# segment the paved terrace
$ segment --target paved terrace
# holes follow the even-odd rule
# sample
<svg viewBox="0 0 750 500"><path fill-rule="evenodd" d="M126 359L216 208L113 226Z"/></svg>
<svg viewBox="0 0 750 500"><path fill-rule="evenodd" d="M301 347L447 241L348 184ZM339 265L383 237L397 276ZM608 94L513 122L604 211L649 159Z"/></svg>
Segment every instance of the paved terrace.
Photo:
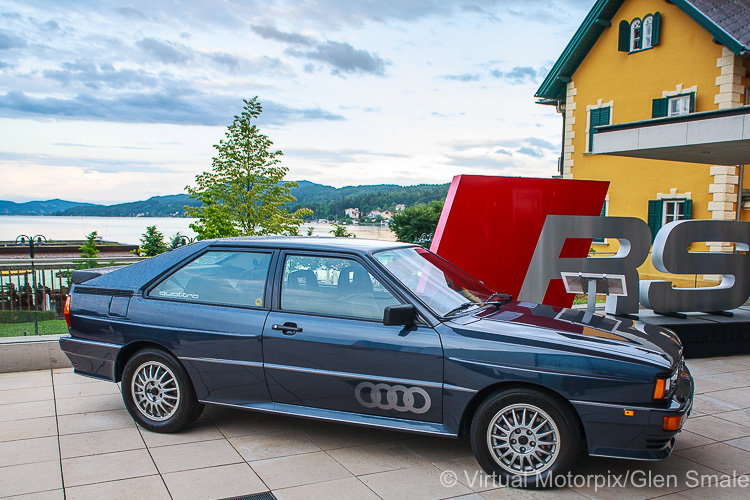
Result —
<svg viewBox="0 0 750 500"><path fill-rule="evenodd" d="M688 363L696 379L697 393L694 412L678 439L675 453L667 461L653 463L586 458L576 470L570 486L546 492L529 492L508 488L495 488L481 477L467 439L451 440L210 407L191 428L176 435L153 434L136 426L124 409L118 385L76 376L71 369L17 373L0 375L0 497L45 499L142 498L154 499L225 498L270 491L279 499L340 498L344 499L531 498L659 498L681 499L750 498L750 356L693 360Z"/></svg>

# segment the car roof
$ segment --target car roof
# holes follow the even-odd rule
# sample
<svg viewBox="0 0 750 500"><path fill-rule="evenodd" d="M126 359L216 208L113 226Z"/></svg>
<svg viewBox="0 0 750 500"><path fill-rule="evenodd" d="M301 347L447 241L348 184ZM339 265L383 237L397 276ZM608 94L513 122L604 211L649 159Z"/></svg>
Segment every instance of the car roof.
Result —
<svg viewBox="0 0 750 500"><path fill-rule="evenodd" d="M399 242L354 238L308 236L306 237L282 236L254 236L250 237L238 237L204 240L211 246L246 246L286 249L332 251L352 251L360 253L371 253L380 250L411 247L415 245Z"/></svg>

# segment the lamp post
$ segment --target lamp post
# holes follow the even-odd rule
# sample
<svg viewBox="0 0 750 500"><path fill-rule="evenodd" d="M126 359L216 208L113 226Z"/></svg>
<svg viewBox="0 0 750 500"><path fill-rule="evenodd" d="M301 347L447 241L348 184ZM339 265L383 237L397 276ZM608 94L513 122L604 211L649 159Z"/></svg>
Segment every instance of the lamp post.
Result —
<svg viewBox="0 0 750 500"><path fill-rule="evenodd" d="M183 235L181 235L179 239L179 247L184 246L191 244L195 242L195 238Z"/></svg>
<svg viewBox="0 0 750 500"><path fill-rule="evenodd" d="M33 294L34 298L34 313L35 335L39 335L38 324L38 303L36 295L37 291L37 286L34 259L34 246L37 245L46 244L47 240L45 236L41 235L36 235L32 237L24 235L19 235L16 239L16 245L29 245L29 253L31 261Z"/></svg>

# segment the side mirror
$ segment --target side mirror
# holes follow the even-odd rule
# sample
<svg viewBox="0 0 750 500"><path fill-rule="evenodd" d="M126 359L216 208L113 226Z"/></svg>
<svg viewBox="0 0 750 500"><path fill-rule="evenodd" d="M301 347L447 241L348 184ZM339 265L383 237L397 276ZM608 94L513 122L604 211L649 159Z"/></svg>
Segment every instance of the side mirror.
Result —
<svg viewBox="0 0 750 500"><path fill-rule="evenodd" d="M387 306L384 311L383 322L384 326L406 326L411 325L415 322L416 312L414 305L410 304L403 304L401 305Z"/></svg>

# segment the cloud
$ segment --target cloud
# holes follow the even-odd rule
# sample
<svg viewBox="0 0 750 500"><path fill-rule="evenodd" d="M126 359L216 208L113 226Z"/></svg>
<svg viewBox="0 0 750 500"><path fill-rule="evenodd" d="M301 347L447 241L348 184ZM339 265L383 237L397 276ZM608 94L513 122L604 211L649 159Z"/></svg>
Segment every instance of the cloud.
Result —
<svg viewBox="0 0 750 500"><path fill-rule="evenodd" d="M490 156L474 156L452 155L448 155L448 160L445 164L449 165L463 167L496 168L502 168L515 167L517 166L512 159L498 158L494 158Z"/></svg>
<svg viewBox="0 0 750 500"><path fill-rule="evenodd" d="M64 85L69 85L73 83L83 83L86 87L97 89L103 86L115 89L130 88L154 88L160 83L160 79L142 70L135 70L129 69L117 70L110 64L103 64L98 67L94 64L83 61L75 61L61 64L62 69L54 70L44 70L43 76L57 81Z"/></svg>
<svg viewBox="0 0 750 500"><path fill-rule="evenodd" d="M42 28L47 31L57 31L60 29L60 25L54 20L50 20L48 21L42 25Z"/></svg>
<svg viewBox="0 0 750 500"><path fill-rule="evenodd" d="M311 46L314 42L309 38L300 34L283 32L272 26L260 26L254 25L250 28L264 39L271 39L291 44Z"/></svg>
<svg viewBox="0 0 750 500"><path fill-rule="evenodd" d="M365 50L359 50L347 43L330 41L316 45L315 50L303 51L296 49L287 49L286 53L292 56L321 61L328 64L333 67L332 73L339 75L342 73L368 73L380 76L384 75L386 67L389 63L375 54L371 54Z"/></svg>
<svg viewBox="0 0 750 500"><path fill-rule="evenodd" d="M550 142L538 138L530 137L524 140L525 144L526 143L543 149L556 150L560 148L558 146Z"/></svg>
<svg viewBox="0 0 750 500"><path fill-rule="evenodd" d="M66 99L48 97L42 98L29 97L20 91L11 91L4 95L0 95L0 116L9 117L36 117L43 116L61 119L77 119L99 121L138 123L165 123L193 125L225 126L231 122L231 117L238 113L240 98L202 94L190 88L176 86L150 93L123 93L114 98L106 99L89 94L82 94ZM327 120L344 120L344 117L318 108L292 108L266 100L263 104L264 111L259 120L261 124L282 125L293 122Z"/></svg>
<svg viewBox="0 0 750 500"><path fill-rule="evenodd" d="M227 53L221 52L214 52L209 55L209 58L213 61L217 63L225 66L231 69L237 69L239 66L239 59L232 55Z"/></svg>
<svg viewBox="0 0 750 500"><path fill-rule="evenodd" d="M496 154L499 154L511 156L514 154L512 152L506 149L504 149L500 148L495 151Z"/></svg>
<svg viewBox="0 0 750 500"><path fill-rule="evenodd" d="M193 58L192 50L185 45L168 42L163 42L153 38L143 38L135 44L144 51L152 55L161 62L169 64L177 64L185 62Z"/></svg>
<svg viewBox="0 0 750 500"><path fill-rule="evenodd" d="M361 149L328 149L306 148L288 148L284 150L285 157L290 158L296 157L307 160L314 160L333 164L344 163L356 163L364 157L369 156L393 158L409 158L408 155Z"/></svg>
<svg viewBox="0 0 750 500"><path fill-rule="evenodd" d="M22 47L26 45L26 42L21 38L17 36L0 31L0 50L9 50L9 49Z"/></svg>
<svg viewBox="0 0 750 500"><path fill-rule="evenodd" d="M509 71L505 72L496 69L490 72L491 75L496 78L501 79L513 85L516 85L528 83L533 83L538 78L538 72L534 68L526 66L522 67L518 66Z"/></svg>
<svg viewBox="0 0 750 500"><path fill-rule="evenodd" d="M440 78L447 80L459 81L464 82L471 82L480 80L480 75L476 74L470 74L466 74L450 75L442 75Z"/></svg>
<svg viewBox="0 0 750 500"><path fill-rule="evenodd" d="M146 15L142 12L134 8L130 7L122 7L113 9L119 14L124 17L137 20L146 20Z"/></svg>
<svg viewBox="0 0 750 500"><path fill-rule="evenodd" d="M519 153L534 157L539 158L543 157L545 155L543 153L533 148L527 147L522 147L517 150L518 152Z"/></svg>
<svg viewBox="0 0 750 500"><path fill-rule="evenodd" d="M155 163L148 161L97 158L77 157L55 156L40 154L29 154L0 151L0 161L7 162L31 163L51 166L66 167L79 167L88 172L94 171L108 173L114 173L126 171L135 172L151 172L160 171L169 172L174 170L172 168L161 166Z"/></svg>

